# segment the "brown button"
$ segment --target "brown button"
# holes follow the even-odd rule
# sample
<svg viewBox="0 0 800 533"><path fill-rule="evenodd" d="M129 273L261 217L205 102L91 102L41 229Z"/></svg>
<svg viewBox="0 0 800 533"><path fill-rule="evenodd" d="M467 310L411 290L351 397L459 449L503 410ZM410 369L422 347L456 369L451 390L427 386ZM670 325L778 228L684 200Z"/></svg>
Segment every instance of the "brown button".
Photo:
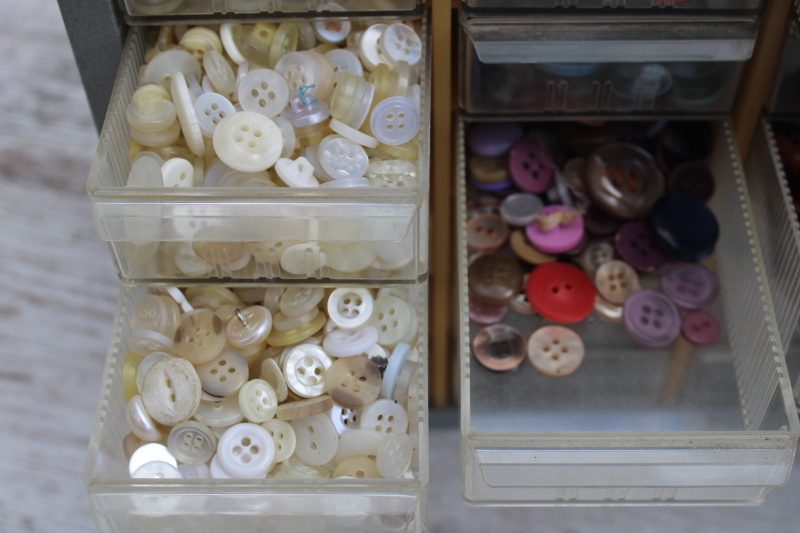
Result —
<svg viewBox="0 0 800 533"><path fill-rule="evenodd" d="M333 400L327 395L323 395L314 398L298 400L284 403L278 406L276 412L276 418L280 420L294 420L307 417L326 412L333 408Z"/></svg>
<svg viewBox="0 0 800 533"><path fill-rule="evenodd" d="M656 164L648 153L635 145L624 143L610 143L597 149L587 158L585 178L588 192L595 204L608 214L623 219L636 219L645 217L655 202L663 195L665 186L663 177Z"/></svg>
<svg viewBox="0 0 800 533"><path fill-rule="evenodd" d="M479 257L471 263L468 269L468 282L470 291L479 298L489 303L502 304L508 303L521 289L523 273L518 261L514 258L497 254L488 254Z"/></svg>
<svg viewBox="0 0 800 533"><path fill-rule="evenodd" d="M501 324L497 324L486 327L475 336L472 343L473 353L477 361L487 369L495 371L507 371L516 369L526 356L525 339L519 331L512 327Z"/></svg>
<svg viewBox="0 0 800 533"><path fill-rule="evenodd" d="M510 242L510 246L519 259L531 264L538 265L555 261L556 256L543 253L529 244L522 230L515 230L511 235Z"/></svg>
<svg viewBox="0 0 800 533"><path fill-rule="evenodd" d="M629 295L641 288L639 283L638 276L634 269L628 264L618 260L612 260L601 265L597 270L595 274L595 284L600 295L609 302L616 305L620 305L624 304Z"/></svg>
<svg viewBox="0 0 800 533"><path fill-rule="evenodd" d="M582 340L576 333L569 329L561 326L546 326L533 333L528 342L528 357L533 366L539 371L547 375L559 377L573 373L581 364L584 358L585 348Z"/></svg>
<svg viewBox="0 0 800 533"><path fill-rule="evenodd" d="M382 379L380 369L368 358L357 355L338 359L325 373L325 383L327 391L333 401L341 407L352 409L360 409L377 398L381 391Z"/></svg>
<svg viewBox="0 0 800 533"><path fill-rule="evenodd" d="M604 299L599 295L597 294L594 309L594 311L601 317L612 322L621 323L622 319L623 307L611 303Z"/></svg>
<svg viewBox="0 0 800 533"><path fill-rule="evenodd" d="M483 253L492 252L498 250L508 240L509 230L507 225L500 215L496 214L480 214L470 219L467 224L467 245L470 251Z"/></svg>
<svg viewBox="0 0 800 533"><path fill-rule="evenodd" d="M487 157L474 154L470 157L468 165L471 175L479 182L490 184L506 182L509 178L507 156L495 157Z"/></svg>
<svg viewBox="0 0 800 533"><path fill-rule="evenodd" d="M591 244L586 248L580 256L579 261L584 270L590 277L594 278L595 273L601 265L614 259L614 248L611 243L604 241L599 241Z"/></svg>

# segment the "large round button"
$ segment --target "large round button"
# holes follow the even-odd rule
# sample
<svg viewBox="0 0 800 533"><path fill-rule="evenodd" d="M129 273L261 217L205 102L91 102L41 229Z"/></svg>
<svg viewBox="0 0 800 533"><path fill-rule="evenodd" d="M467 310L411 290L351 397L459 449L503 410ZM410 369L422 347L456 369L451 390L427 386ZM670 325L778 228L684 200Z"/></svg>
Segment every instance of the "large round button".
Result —
<svg viewBox="0 0 800 533"><path fill-rule="evenodd" d="M213 144L216 154L225 164L234 169L244 172L257 172L271 168L280 157L283 146L283 137L280 130L271 119L261 114L248 111L241 111L228 116L217 125L213 135Z"/></svg>
<svg viewBox="0 0 800 533"><path fill-rule="evenodd" d="M615 239L615 247L621 258L627 263L641 272L653 272L658 270L669 262L669 258L657 246L649 224L644 220L626 222L617 233Z"/></svg>
<svg viewBox="0 0 800 533"><path fill-rule="evenodd" d="M217 439L211 430L203 424L189 420L181 423L173 427L168 438L168 448L174 457L184 463L193 465L205 463L212 457L216 449Z"/></svg>
<svg viewBox="0 0 800 533"><path fill-rule="evenodd" d="M557 254L569 251L578 246L584 235L584 225L583 218L577 214L573 208L559 205L552 205L544 208L538 221L528 225L525 230L530 243L543 252L550 254Z"/></svg>
<svg viewBox="0 0 800 533"><path fill-rule="evenodd" d="M202 388L197 374L193 366L186 360L174 357L170 357L155 364L147 371L142 388L142 400L147 411L154 420L162 425L173 426L190 418L196 411L200 403Z"/></svg>
<svg viewBox="0 0 800 533"><path fill-rule="evenodd" d="M240 353L230 349L226 349L209 362L200 365L196 368L203 390L209 394L220 398L229 396L237 392L248 381L249 373L247 361Z"/></svg>
<svg viewBox="0 0 800 533"><path fill-rule="evenodd" d="M650 289L642 289L629 296L623 307L623 325L630 336L639 343L649 346L659 347L664 346L672 342L681 331L681 319L677 309L670 299L661 293Z"/></svg>
<svg viewBox="0 0 800 533"><path fill-rule="evenodd" d="M704 309L712 305L719 295L720 287L717 277L709 270L701 265L689 264L679 264L666 269L660 279L660 289L679 307L683 309L696 310Z"/></svg>
<svg viewBox="0 0 800 533"><path fill-rule="evenodd" d="M596 291L593 283L584 272L574 266L558 262L553 262L536 267L529 276L526 291L532 307L543 317L558 323L573 323L581 320L590 314L595 304Z"/></svg>
<svg viewBox="0 0 800 533"><path fill-rule="evenodd" d="M470 291L477 296L488 303L501 304L507 303L517 294L522 284L522 271L517 261L513 258L497 254L488 254L476 258L468 267L468 281Z"/></svg>
<svg viewBox="0 0 800 533"><path fill-rule="evenodd" d="M262 478L272 465L275 454L275 448L273 439L265 429L258 425L250 423L241 423L233 426L226 431L219 440L217 448L217 455L220 465L228 475L238 478Z"/></svg>
<svg viewBox="0 0 800 533"><path fill-rule="evenodd" d="M225 327L220 318L209 309L198 309L190 314L186 314L175 334L174 340L175 350L178 356L183 358L196 365L205 363L213 359L221 352L225 345L227 336Z"/></svg>
<svg viewBox="0 0 800 533"><path fill-rule="evenodd" d="M482 329L474 338L472 342L473 354L476 360L487 369L494 371L508 371L516 369L526 356L525 340L521 333L513 327L502 324L495 324Z"/></svg>
<svg viewBox="0 0 800 533"><path fill-rule="evenodd" d="M541 193L547 190L553 178L554 170L552 158L545 148L538 143L529 139L524 139L515 145L509 154L508 163L510 176L521 190L532 193Z"/></svg>
<svg viewBox="0 0 800 533"><path fill-rule="evenodd" d="M509 234L509 229L507 225L500 215L490 213L486 213L472 217L467 224L467 246L470 251L482 253L492 252L498 250L507 241Z"/></svg>
<svg viewBox="0 0 800 533"><path fill-rule="evenodd" d="M480 155L492 157L506 154L523 136L523 131L521 126L516 123L480 123L472 125L467 136L467 144L471 151Z"/></svg>
<svg viewBox="0 0 800 533"><path fill-rule="evenodd" d="M695 311L686 315L683 320L681 330L684 336L691 343L700 346L706 346L715 343L719 337L721 332L720 324L714 316L706 312L700 311Z"/></svg>
<svg viewBox="0 0 800 533"><path fill-rule="evenodd" d="M531 335L527 347L527 354L530 362L537 370L545 374L558 377L573 373L583 362L585 350L583 342L577 334L568 328L557 326L547 326L539 329Z"/></svg>
<svg viewBox="0 0 800 533"><path fill-rule="evenodd" d="M671 193L660 199L653 207L650 217L656 242L662 250L669 256L682 261L693 262L699 262L711 255L719 235L719 224L713 212L701 200L683 193Z"/></svg>
<svg viewBox="0 0 800 533"><path fill-rule="evenodd" d="M595 284L600 295L609 302L616 305L622 305L630 294L640 289L638 276L633 268L621 261L613 260L602 264L597 270L595 276Z"/></svg>
<svg viewBox="0 0 800 533"><path fill-rule="evenodd" d="M309 398L321 395L325 392L325 374L332 364L331 358L319 347L314 345L305 344L296 347L288 355L283 366L283 372L290 390L302 397Z"/></svg>
<svg viewBox="0 0 800 533"><path fill-rule="evenodd" d="M603 146L594 151L587 159L585 176L588 192L595 204L612 216L624 219L637 219L647 215L655 202L664 193L664 179L652 158L646 151L634 145L623 143L611 143Z"/></svg>
<svg viewBox="0 0 800 533"><path fill-rule="evenodd" d="M325 375L326 389L333 401L340 406L351 409L359 409L367 405L378 397L381 391L381 372L375 364L365 357L357 356L338 359L328 370Z"/></svg>

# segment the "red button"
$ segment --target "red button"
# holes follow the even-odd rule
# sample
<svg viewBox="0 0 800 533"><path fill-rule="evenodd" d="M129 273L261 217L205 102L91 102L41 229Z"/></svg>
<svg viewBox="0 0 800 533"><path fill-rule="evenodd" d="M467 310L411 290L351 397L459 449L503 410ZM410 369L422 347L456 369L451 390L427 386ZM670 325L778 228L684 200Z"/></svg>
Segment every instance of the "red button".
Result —
<svg viewBox="0 0 800 533"><path fill-rule="evenodd" d="M537 266L529 276L526 290L529 302L536 311L545 318L560 323L572 323L580 321L589 315L594 307L596 296L596 290L593 282L581 269L565 263L553 262Z"/></svg>

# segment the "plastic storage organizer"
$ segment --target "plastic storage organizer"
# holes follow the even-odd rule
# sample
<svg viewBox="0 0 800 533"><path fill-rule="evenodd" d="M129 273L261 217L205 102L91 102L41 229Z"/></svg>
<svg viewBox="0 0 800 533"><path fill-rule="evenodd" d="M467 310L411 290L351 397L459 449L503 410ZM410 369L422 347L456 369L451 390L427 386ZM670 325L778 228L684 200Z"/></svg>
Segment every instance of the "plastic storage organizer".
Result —
<svg viewBox="0 0 800 533"><path fill-rule="evenodd" d="M420 65L421 99L417 188L328 189L199 187L191 188L128 189L124 187L130 171L129 132L125 111L137 86L139 68L144 62L146 32L144 28L132 28L126 44L114 90L87 185L98 233L107 242L120 278L137 283L186 283L187 279L170 261L175 249L181 242L247 242L259 247L258 261L254 257L245 268L233 272L226 257L219 257L203 277L210 282L262 282L280 279L379 280L412 283L424 280L427 274L430 98L429 93L429 35L426 19L422 19L423 50ZM326 255L352 244L400 247L413 258L398 270L380 270L371 267L356 273L339 272L328 266ZM280 266L277 249L288 242L309 242L319 244L319 250L311 246L304 274L290 274Z"/></svg>
<svg viewBox="0 0 800 533"><path fill-rule="evenodd" d="M595 10L599 9L619 11L636 10L635 13L640 13L644 10L655 11L660 14L668 14L673 10L687 11L701 10L716 14L728 11L741 11L758 12L764 3L759 0L463 0L464 6L479 15L482 11L499 10L526 10L535 9L544 10L548 9L573 10Z"/></svg>
<svg viewBox="0 0 800 533"><path fill-rule="evenodd" d="M722 287L715 312L722 326L722 335L714 345L700 348L677 342L665 348L644 348L629 337L623 327L593 315L569 327L582 337L587 352L581 368L569 377L553 378L539 373L526 361L513 373L492 373L473 361L470 342L481 328L468 321L464 125L461 121L457 143L457 185L461 336L462 494L470 504L517 505L587 505L751 504L761 502L771 488L787 482L800 432L757 237L753 230L753 214L729 123L715 122L715 146L708 162L716 181L716 191L709 204L722 227L715 251L715 268ZM524 316L511 312L505 321L526 336L547 323L540 315Z"/></svg>

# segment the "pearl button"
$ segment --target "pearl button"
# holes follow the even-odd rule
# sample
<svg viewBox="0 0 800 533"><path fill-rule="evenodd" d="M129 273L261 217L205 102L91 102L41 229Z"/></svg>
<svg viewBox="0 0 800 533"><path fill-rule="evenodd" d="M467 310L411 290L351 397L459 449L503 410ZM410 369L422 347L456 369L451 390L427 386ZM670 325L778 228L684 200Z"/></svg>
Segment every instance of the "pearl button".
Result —
<svg viewBox="0 0 800 533"><path fill-rule="evenodd" d="M420 61L422 46L420 38L412 28L404 24L396 23L388 26L383 32L379 41L381 54L390 64L395 65L400 61L405 61L410 65L414 65Z"/></svg>
<svg viewBox="0 0 800 533"><path fill-rule="evenodd" d="M132 455L129 461L129 471L131 475L143 465L155 461L163 462L171 465L177 468L177 462L174 456L173 457L166 447L157 443L150 443L139 447Z"/></svg>
<svg viewBox="0 0 800 533"><path fill-rule="evenodd" d="M249 421L257 423L262 423L274 418L278 403L277 396L272 386L264 380L260 379L255 379L246 383L239 391L239 405L242 412Z"/></svg>
<svg viewBox="0 0 800 533"><path fill-rule="evenodd" d="M407 335L411 327L412 315L407 303L397 297L389 295L379 298L375 301L374 310L369 322L378 332L378 344L387 347L393 347Z"/></svg>
<svg viewBox="0 0 800 533"><path fill-rule="evenodd" d="M135 395L128 403L126 409L126 422L131 432L144 442L152 442L161 441L162 435L156 426L155 423L146 410L140 395Z"/></svg>
<svg viewBox="0 0 800 533"><path fill-rule="evenodd" d="M582 363L585 351L583 342L579 336L570 329L559 326L546 326L533 333L528 341L527 354L530 362L536 369L545 374L553 376L563 376L573 373Z"/></svg>
<svg viewBox="0 0 800 533"><path fill-rule="evenodd" d="M203 134L207 136L212 136L218 124L226 117L232 115L236 112L233 105L228 99L221 95L216 93L211 92L200 95L194 102L194 111Z"/></svg>
<svg viewBox="0 0 800 533"><path fill-rule="evenodd" d="M307 464L314 466L324 465L333 459L337 450L339 437L331 420L324 414L318 414L289 422L295 431L296 440L295 455Z"/></svg>
<svg viewBox="0 0 800 533"><path fill-rule="evenodd" d="M319 183L314 176L312 164L304 157L300 157L293 161L290 159L281 158L276 162L275 171L284 183L290 187L318 187Z"/></svg>
<svg viewBox="0 0 800 533"><path fill-rule="evenodd" d="M165 336L154 331L146 330L131 330L126 337L126 344L129 349L143 356L146 356L152 353L162 351L169 353L175 353L175 346L172 340Z"/></svg>
<svg viewBox="0 0 800 533"><path fill-rule="evenodd" d="M319 347L314 345L305 344L296 347L289 354L283 364L283 372L290 390L302 397L309 398L321 395L325 392L325 374L332 364L331 358Z"/></svg>
<svg viewBox="0 0 800 533"><path fill-rule="evenodd" d="M633 268L621 261L613 260L602 264L597 270L595 276L595 284L600 295L609 302L616 305L622 305L630 294L640 289L638 276Z"/></svg>
<svg viewBox="0 0 800 533"><path fill-rule="evenodd" d="M408 416L405 410L398 404L392 400L382 399L375 402L364 410L360 425L362 429L369 429L385 435L398 432L403 433L407 431L408 427Z"/></svg>
<svg viewBox="0 0 800 533"><path fill-rule="evenodd" d="M233 395L218 401L201 401L193 416L198 421L212 428L226 427L237 423L241 421L245 418L240 409L238 399L238 395Z"/></svg>
<svg viewBox="0 0 800 533"><path fill-rule="evenodd" d="M272 317L270 311L262 306L251 306L240 311L227 325L227 341L236 348L244 348L265 342L272 329Z"/></svg>
<svg viewBox="0 0 800 533"><path fill-rule="evenodd" d="M419 110L410 99L399 96L393 96L385 99L378 103L372 112L370 120L370 126L375 137L383 144L393 146L398 146L410 141L415 137L419 130L420 119Z"/></svg>
<svg viewBox="0 0 800 533"><path fill-rule="evenodd" d="M219 464L227 474L237 478L262 478L272 465L275 454L274 442L268 431L258 425L249 423L242 423L232 427L225 432L218 442L217 453Z"/></svg>
<svg viewBox="0 0 800 533"><path fill-rule="evenodd" d="M286 400L288 393L288 389L282 373L274 359L265 359L261 364L261 369L260 378L270 384L273 388L276 394L278 401L282 402Z"/></svg>

